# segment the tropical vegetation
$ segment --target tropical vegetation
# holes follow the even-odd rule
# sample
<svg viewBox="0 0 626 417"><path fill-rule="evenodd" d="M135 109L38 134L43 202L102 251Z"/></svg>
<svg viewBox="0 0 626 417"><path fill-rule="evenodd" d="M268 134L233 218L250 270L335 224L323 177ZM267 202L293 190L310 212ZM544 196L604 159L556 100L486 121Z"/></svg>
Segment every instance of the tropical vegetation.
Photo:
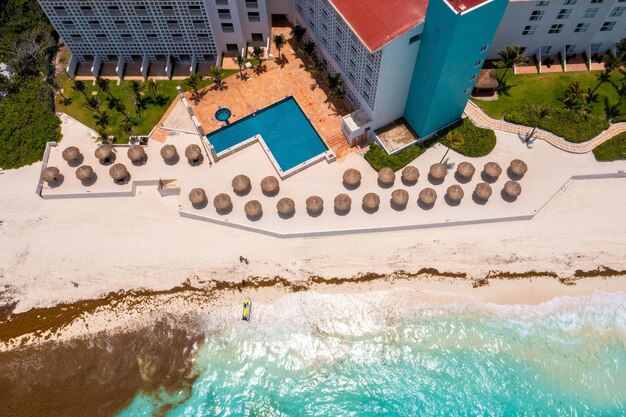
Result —
<svg viewBox="0 0 626 417"><path fill-rule="evenodd" d="M593 153L596 159L600 161L610 161L620 159L626 159L626 133L622 133L601 144L594 148Z"/></svg>

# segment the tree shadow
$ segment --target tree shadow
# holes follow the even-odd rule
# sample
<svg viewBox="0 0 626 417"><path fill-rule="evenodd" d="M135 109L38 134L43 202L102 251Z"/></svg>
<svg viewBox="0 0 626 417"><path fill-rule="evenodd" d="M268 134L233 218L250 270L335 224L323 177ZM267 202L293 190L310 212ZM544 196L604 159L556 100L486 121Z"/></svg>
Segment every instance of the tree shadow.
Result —
<svg viewBox="0 0 626 417"><path fill-rule="evenodd" d="M519 133L518 135L518 139L519 139L521 143L525 144L528 149L533 149L532 145L533 145L536 139L536 137L537 136L533 135L531 137L530 132L526 134Z"/></svg>

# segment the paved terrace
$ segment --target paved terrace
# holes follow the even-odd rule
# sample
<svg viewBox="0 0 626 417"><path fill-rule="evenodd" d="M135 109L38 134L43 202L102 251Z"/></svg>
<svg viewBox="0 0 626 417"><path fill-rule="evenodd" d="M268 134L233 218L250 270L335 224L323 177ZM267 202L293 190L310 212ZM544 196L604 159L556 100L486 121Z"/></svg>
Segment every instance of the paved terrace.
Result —
<svg viewBox="0 0 626 417"><path fill-rule="evenodd" d="M318 86L315 78L296 55L290 41L282 50L287 62L280 65L275 61L264 61L265 70L259 74L252 68L246 71L248 78L241 80L237 74L226 79L226 86L222 91L209 86L203 90L204 98L196 104L191 98L191 93L187 91L186 96L204 130L208 133L221 127L225 124L214 119L215 111L220 107L228 107L232 112L231 123L268 106L290 95L294 97L317 131L330 149L334 151L338 158L353 151L348 145L341 131L341 117L352 110L342 102L330 101L325 91ZM289 39L289 27L273 28L273 34L282 33ZM275 57L277 52L273 51ZM228 60L233 58L223 58Z"/></svg>
<svg viewBox="0 0 626 417"><path fill-rule="evenodd" d="M498 145L488 157L469 159L451 151L446 161L451 171L441 184L432 184L427 177L428 167L441 159L446 149L442 146L434 146L413 162L422 174L416 186L403 186L398 172L394 187L383 189L377 183L377 174L359 155L351 154L332 164L321 162L283 181L279 179L281 190L276 197L266 197L261 192L259 182L267 175L277 174L259 144L255 144L211 165L206 158L201 166L191 167L182 154L188 143L201 143L197 135L174 132L164 142L176 145L181 158L176 165L166 165L160 156L161 143L152 140L146 148L148 159L146 165L134 166L127 160L125 147L117 151L117 161L125 164L130 172L131 180L123 185L116 185L108 174L109 167L101 165L93 156L95 145L92 131L69 118L63 117L63 142L51 149L48 166L58 166L65 178L56 188L45 184L41 194L45 198L60 198L134 195L137 186L147 186L143 192L155 192L158 179L177 179L180 195L162 197L179 199L181 215L283 237L431 227L475 223L531 219L545 205L569 184L572 177L626 176L617 172L626 169L626 162L598 163L590 153L581 155L563 152L542 141L526 145L514 134L498 132ZM93 166L98 177L92 186L84 186L75 178L74 171L61 157L62 150L69 145L79 146L85 157L84 163ZM508 178L506 171L509 161L518 157L527 163L529 171L521 181L522 193L514 203L507 201L499 194ZM451 206L444 199L445 190L451 185L458 183L454 175L455 165L468 159L478 169L471 182L460 184L465 192L465 197L459 206ZM493 195L485 205L479 204L471 197L476 183L481 182L482 166L489 161L497 161L505 171L492 185ZM230 185L232 178L239 174L248 175L252 181L252 191L245 197L235 196ZM346 168L356 168L363 174L362 186L354 190L347 190L342 183L342 174ZM233 200L233 211L226 215L218 215L212 205L213 198L220 192L227 192ZM276 212L276 204L281 197L290 197L296 202L296 215L290 219L281 219ZM389 203L391 192L398 188L407 189L410 197L408 207L403 211L396 211ZM210 203L202 209L194 209L188 201L189 190L196 187L204 187ZM346 193L352 197L352 210L345 216L334 214L333 199L338 193ZM305 212L305 199L312 195L318 195L324 199L324 212L314 219ZM433 208L425 209L417 205L418 194L424 187L433 187L439 196ZM377 212L368 215L361 207L361 198L368 192L375 192L380 196L381 204ZM259 221L251 221L246 218L243 207L246 202L254 199L261 201L264 213Z"/></svg>

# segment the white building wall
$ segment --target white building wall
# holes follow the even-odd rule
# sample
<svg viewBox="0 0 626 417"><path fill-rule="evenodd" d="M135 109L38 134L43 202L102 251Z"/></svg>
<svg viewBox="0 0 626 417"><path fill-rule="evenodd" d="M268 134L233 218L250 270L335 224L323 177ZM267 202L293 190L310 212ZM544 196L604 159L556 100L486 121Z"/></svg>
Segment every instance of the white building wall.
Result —
<svg viewBox="0 0 626 417"><path fill-rule="evenodd" d="M288 19L293 19L294 4L294 0L267 0L268 7L270 14L281 14L286 15Z"/></svg>
<svg viewBox="0 0 626 417"><path fill-rule="evenodd" d="M383 49L377 89L372 128L377 129L399 118L403 115L419 48L421 42L416 37L422 33L424 24L422 23L386 45Z"/></svg>
<svg viewBox="0 0 626 417"><path fill-rule="evenodd" d="M550 47L548 54L553 55L563 51L568 45L572 45L567 54L586 52L593 45L593 52L603 52L612 48L615 43L626 36L626 0L512 0L508 5L489 52L488 59L498 59L497 52L508 45L518 45L527 49L525 51L528 56L538 55L543 46L544 52ZM609 31L601 31L604 22L614 22L615 26ZM549 33L553 25L563 25L559 33ZM541 15L539 20L532 18L534 12ZM578 25L584 26L576 32Z"/></svg>

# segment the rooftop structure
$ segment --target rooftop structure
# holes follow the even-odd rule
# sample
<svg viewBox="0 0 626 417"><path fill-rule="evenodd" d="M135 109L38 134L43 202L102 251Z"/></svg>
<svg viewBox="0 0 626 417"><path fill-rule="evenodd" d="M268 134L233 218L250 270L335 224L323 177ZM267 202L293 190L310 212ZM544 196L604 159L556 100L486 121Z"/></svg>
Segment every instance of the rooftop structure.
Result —
<svg viewBox="0 0 626 417"><path fill-rule="evenodd" d="M360 1L346 0L330 0L334 7L371 52L377 51L386 44L407 32L412 28L424 21L429 0L389 0L385 1L375 0L364 0Z"/></svg>

